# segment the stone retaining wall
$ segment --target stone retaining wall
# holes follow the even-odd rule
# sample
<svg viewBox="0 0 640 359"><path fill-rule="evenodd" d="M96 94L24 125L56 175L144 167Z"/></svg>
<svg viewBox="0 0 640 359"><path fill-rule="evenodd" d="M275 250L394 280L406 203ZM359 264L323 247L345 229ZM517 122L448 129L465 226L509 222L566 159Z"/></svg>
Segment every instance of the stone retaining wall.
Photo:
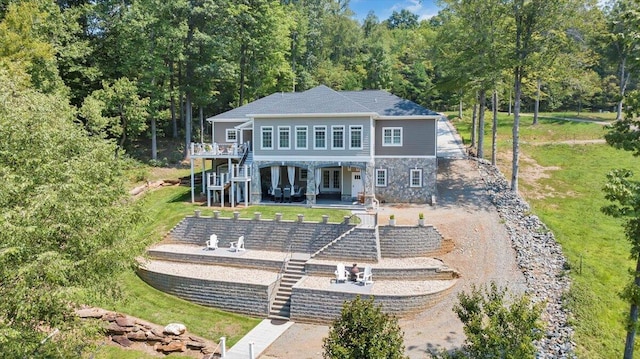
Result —
<svg viewBox="0 0 640 359"><path fill-rule="evenodd" d="M446 249L451 247L453 243L447 243L442 236L433 225L423 226L379 226L379 232L381 256L384 258L397 258L427 256L432 256L444 254Z"/></svg>
<svg viewBox="0 0 640 359"><path fill-rule="evenodd" d="M183 277L150 271L140 267L137 272L141 279L153 287L164 292L202 305L219 308L224 310L241 314L262 317L268 315L269 307L269 293L275 289L275 282L269 285L237 283Z"/></svg>
<svg viewBox="0 0 640 359"><path fill-rule="evenodd" d="M217 234L220 247L229 247L229 243L237 240L239 236L245 236L245 247L249 249L288 252L290 247L293 252L312 254L353 227L353 225L342 224L265 220L220 218L188 216L169 232L166 239L180 243L186 243L203 246L211 234Z"/></svg>
<svg viewBox="0 0 640 359"><path fill-rule="evenodd" d="M244 268L253 268L262 270L279 271L282 266L283 261L266 260L262 259L237 257L229 257L191 254L187 253L181 253L171 252L149 249L147 252L148 256L152 259L163 261L179 262L193 264L229 266Z"/></svg>
<svg viewBox="0 0 640 359"><path fill-rule="evenodd" d="M448 267L418 268L376 268L372 268L374 279L421 280L446 280L458 278L459 276L458 272ZM315 263L307 263L305 266L305 274L313 276L318 276L335 277L336 266L334 265ZM358 267L362 268L367 264L361 262Z"/></svg>
<svg viewBox="0 0 640 359"><path fill-rule="evenodd" d="M291 307L291 320L298 322L309 323L328 324L340 315L342 308L344 302L354 300L358 293L351 293L328 291L294 287L292 292ZM395 315L401 317L420 312L433 306L447 296L453 287L452 286L442 291L433 293L409 295L405 296L383 295L375 295L375 303L382 306L383 312ZM371 296L362 294L361 298L368 298Z"/></svg>

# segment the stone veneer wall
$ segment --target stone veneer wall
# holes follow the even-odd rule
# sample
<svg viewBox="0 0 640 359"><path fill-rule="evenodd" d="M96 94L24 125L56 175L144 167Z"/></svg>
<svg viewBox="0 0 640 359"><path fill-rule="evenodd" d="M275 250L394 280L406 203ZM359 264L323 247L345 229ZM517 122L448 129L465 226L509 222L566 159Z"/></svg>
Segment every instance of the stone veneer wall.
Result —
<svg viewBox="0 0 640 359"><path fill-rule="evenodd" d="M358 294L352 293L330 291L316 290L308 288L298 288L294 286L291 298L291 307L290 316L291 320L298 322L328 324L340 315L344 301L354 300ZM431 307L448 295L453 285L443 291L432 293L401 296L397 295L375 295L375 301L377 305L382 305L383 312L392 314L400 317L420 312ZM361 297L366 299L370 296L365 294L360 294Z"/></svg>
<svg viewBox="0 0 640 359"><path fill-rule="evenodd" d="M375 187L376 199L382 203L431 203L431 197L436 194L437 158L376 158L375 165L375 169L387 169L387 187ZM422 174L423 186L419 188L414 188L410 187L410 169L422 169Z"/></svg>
<svg viewBox="0 0 640 359"><path fill-rule="evenodd" d="M183 277L150 271L140 267L137 274L148 284L155 288L164 292L202 305L219 308L224 310L241 314L262 317L268 315L269 307L269 293L275 289L275 282L268 285L237 283Z"/></svg>
<svg viewBox="0 0 640 359"><path fill-rule="evenodd" d="M450 246L443 246L444 241L443 237L434 226L429 225L424 227L418 226L379 226L379 233L381 256L384 258L397 258L423 256L431 256L443 254Z"/></svg>

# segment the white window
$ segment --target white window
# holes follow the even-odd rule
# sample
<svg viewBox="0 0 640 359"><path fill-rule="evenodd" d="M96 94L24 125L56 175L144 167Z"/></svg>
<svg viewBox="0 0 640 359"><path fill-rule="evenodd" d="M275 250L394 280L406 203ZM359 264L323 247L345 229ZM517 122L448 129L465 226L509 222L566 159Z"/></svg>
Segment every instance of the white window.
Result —
<svg viewBox="0 0 640 359"><path fill-rule="evenodd" d="M332 149L344 149L344 126L332 126Z"/></svg>
<svg viewBox="0 0 640 359"><path fill-rule="evenodd" d="M299 180L302 181L307 181L308 179L308 170L306 169L300 169L299 174Z"/></svg>
<svg viewBox="0 0 640 359"><path fill-rule="evenodd" d="M265 126L267 127L261 127L261 148L264 149L273 149L273 127L269 126Z"/></svg>
<svg viewBox="0 0 640 359"><path fill-rule="evenodd" d="M236 142L237 138L237 130L233 129L227 129L225 130L226 136L226 142Z"/></svg>
<svg viewBox="0 0 640 359"><path fill-rule="evenodd" d="M289 149L291 148L290 143L290 127L288 126L279 126L278 129L278 149Z"/></svg>
<svg viewBox="0 0 640 359"><path fill-rule="evenodd" d="M295 127L296 133L296 137L295 148L298 149L306 149L308 148L307 133L307 126L297 126Z"/></svg>
<svg viewBox="0 0 640 359"><path fill-rule="evenodd" d="M383 127L382 132L383 130L383 146L402 146L402 127Z"/></svg>
<svg viewBox="0 0 640 359"><path fill-rule="evenodd" d="M326 140L327 140L326 133L327 129L326 126L314 126L314 149L326 149L327 145Z"/></svg>
<svg viewBox="0 0 640 359"><path fill-rule="evenodd" d="M376 169L376 187L386 187L387 185L387 170L385 169Z"/></svg>
<svg viewBox="0 0 640 359"><path fill-rule="evenodd" d="M350 126L350 149L362 149L362 134L363 130L362 126Z"/></svg>
<svg viewBox="0 0 640 359"><path fill-rule="evenodd" d="M410 187L422 187L422 169L411 169L410 172Z"/></svg>

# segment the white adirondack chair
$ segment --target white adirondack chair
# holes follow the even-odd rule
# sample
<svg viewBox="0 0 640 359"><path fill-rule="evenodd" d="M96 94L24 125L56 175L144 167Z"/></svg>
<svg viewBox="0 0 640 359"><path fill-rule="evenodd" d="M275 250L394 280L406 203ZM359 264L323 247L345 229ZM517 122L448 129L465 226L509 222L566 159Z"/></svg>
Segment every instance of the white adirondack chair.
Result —
<svg viewBox="0 0 640 359"><path fill-rule="evenodd" d="M230 242L230 249L234 251L235 252L241 251L245 251L244 240L244 236L240 236L238 239L238 241Z"/></svg>
<svg viewBox="0 0 640 359"><path fill-rule="evenodd" d="M361 283L366 286L368 284L373 284L372 275L372 269L370 266L366 266L363 272L361 272L357 273L357 275L356 282Z"/></svg>
<svg viewBox="0 0 640 359"><path fill-rule="evenodd" d="M218 244L219 242L216 234L212 234L210 237L210 239L206 241L206 249L209 250L213 250L218 249Z"/></svg>
<svg viewBox="0 0 640 359"><path fill-rule="evenodd" d="M339 263L335 272L336 278L336 283L342 282L346 282L349 275L349 272L345 269L345 265L343 263Z"/></svg>

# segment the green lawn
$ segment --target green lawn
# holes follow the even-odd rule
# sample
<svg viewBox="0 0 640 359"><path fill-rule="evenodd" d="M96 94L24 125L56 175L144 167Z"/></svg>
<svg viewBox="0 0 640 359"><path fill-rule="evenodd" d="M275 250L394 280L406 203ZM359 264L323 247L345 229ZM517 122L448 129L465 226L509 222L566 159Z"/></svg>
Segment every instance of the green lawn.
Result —
<svg viewBox="0 0 640 359"><path fill-rule="evenodd" d="M151 287L138 278L132 270L124 273L118 278L122 291L122 299L116 303L93 303L106 308L137 317L162 325L172 322L185 323L189 332L217 342L221 336L227 337L227 345L232 346L258 323L260 319L234 314L194 304L166 294ZM201 210L203 216L212 216L214 210L199 203L190 204L190 188L183 186L170 186L151 191L139 200L145 219L134 229L131 250L143 254L146 247L161 240L165 234L186 216L193 215L195 210ZM276 213L282 213L284 220L296 220L298 214L305 214L305 221L321 221L324 214L329 215L329 222L341 222L351 211L345 210L313 209L300 206L251 206L247 208L237 208L242 218L253 218L255 212L261 212L264 219L273 219ZM144 358L141 353L111 347L103 346L96 351L96 358ZM232 217L234 209L226 208L220 212L222 217Z"/></svg>
<svg viewBox="0 0 640 359"><path fill-rule="evenodd" d="M566 299L574 314L572 323L576 331L574 339L580 358L605 358L620 357L623 350L625 334L624 321L629 306L617 296L630 278L628 271L634 264L629 258L629 244L624 238L621 221L603 215L599 209L607 203L601 190L606 180L605 174L613 168L626 168L634 170L636 177L640 175L640 162L629 153L615 150L604 144L568 145L560 141L602 139L606 132L601 125L553 120L542 118L537 126L531 125L531 118L524 117L521 121L521 166L519 182L520 191L530 204L533 212L541 218L553 231L571 266L572 289ZM498 165L506 177L510 179L512 142L511 135L513 118L501 113L499 117L498 154ZM453 121L466 141L470 140L470 125L466 119ZM485 132L485 156L488 160L491 155L491 126L489 118ZM541 176L525 176L528 170L550 168Z"/></svg>

